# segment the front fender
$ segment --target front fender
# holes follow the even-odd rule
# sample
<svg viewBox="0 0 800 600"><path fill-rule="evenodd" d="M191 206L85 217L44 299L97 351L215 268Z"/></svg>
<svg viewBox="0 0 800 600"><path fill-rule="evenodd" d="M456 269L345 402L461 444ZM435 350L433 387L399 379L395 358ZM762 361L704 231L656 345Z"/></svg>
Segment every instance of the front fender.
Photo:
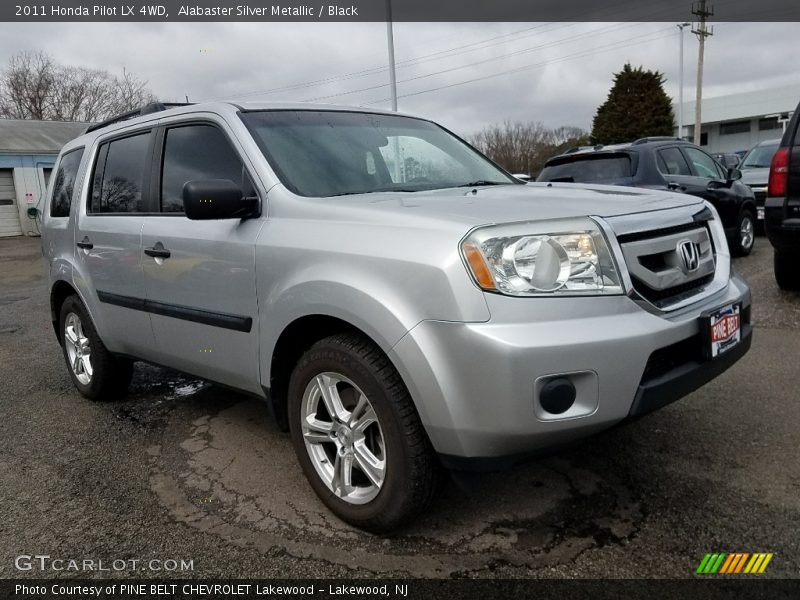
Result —
<svg viewBox="0 0 800 600"><path fill-rule="evenodd" d="M267 386L271 378L271 361L277 341L283 331L295 321L306 316L319 315L333 317L346 322L364 332L387 354L402 337L421 320L396 302L394 306L380 301L363 290L345 282L317 280L298 283L287 288L269 304L267 316L260 320L260 332L262 343L262 383Z"/></svg>

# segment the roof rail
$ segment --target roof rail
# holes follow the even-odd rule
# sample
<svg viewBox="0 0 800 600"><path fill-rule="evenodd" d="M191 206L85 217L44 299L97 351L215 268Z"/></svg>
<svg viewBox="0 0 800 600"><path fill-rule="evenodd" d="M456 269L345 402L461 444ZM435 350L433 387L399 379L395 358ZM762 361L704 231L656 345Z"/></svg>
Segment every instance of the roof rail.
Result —
<svg viewBox="0 0 800 600"><path fill-rule="evenodd" d="M638 145L650 142L659 141L672 141L676 140L685 141L678 137L668 136L653 136L649 137L646 137L635 140L631 145Z"/></svg>
<svg viewBox="0 0 800 600"><path fill-rule="evenodd" d="M168 103L154 102L135 109L121 114L101 122L92 125L87 128L86 133L92 132L108 126L117 123L132 119L141 116L166 110L171 108L189 105L193 103Z"/></svg>

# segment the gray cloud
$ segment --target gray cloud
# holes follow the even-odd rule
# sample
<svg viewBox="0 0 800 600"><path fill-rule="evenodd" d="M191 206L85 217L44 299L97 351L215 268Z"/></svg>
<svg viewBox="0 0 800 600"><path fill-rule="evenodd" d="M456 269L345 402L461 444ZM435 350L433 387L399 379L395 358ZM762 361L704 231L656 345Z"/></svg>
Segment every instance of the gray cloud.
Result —
<svg viewBox="0 0 800 600"><path fill-rule="evenodd" d="M323 102L388 107L389 97L385 24L255 23L161 24L5 23L0 26L0 64L22 49L44 49L62 62L118 72L126 68L147 80L156 95L169 100L220 98L298 100L334 95ZM400 95L415 94L399 100L401 110L427 115L466 136L488 123L506 120L538 120L550 126L575 125L588 128L597 105L605 99L613 75L626 61L665 72L667 93L677 98L678 32L672 23L462 23L458 24L404 23L394 25ZM795 62L784 57L800 55L800 23L719 23L706 48L705 97L798 82ZM697 49L695 36L685 34L685 98L693 98ZM342 75L371 69L375 71L345 79ZM309 82L319 82L281 91L273 90ZM441 51L482 42L447 54Z"/></svg>

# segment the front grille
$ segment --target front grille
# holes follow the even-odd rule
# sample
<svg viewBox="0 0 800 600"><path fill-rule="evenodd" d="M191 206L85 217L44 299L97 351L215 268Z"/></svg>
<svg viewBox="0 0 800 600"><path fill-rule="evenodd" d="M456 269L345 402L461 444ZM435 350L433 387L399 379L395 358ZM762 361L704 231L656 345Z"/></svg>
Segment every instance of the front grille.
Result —
<svg viewBox="0 0 800 600"><path fill-rule="evenodd" d="M714 274L712 273L701 278L678 285L662 290L654 290L633 276L632 279L635 288L639 294L657 307L661 308L689 297L699 292L714 279Z"/></svg>
<svg viewBox="0 0 800 600"><path fill-rule="evenodd" d="M618 243L625 244L629 242L639 241L657 238L667 236L671 234L690 231L703 227L694 222L656 230L631 233L618 236Z"/></svg>
<svg viewBox="0 0 800 600"><path fill-rule="evenodd" d="M696 221L666 228L625 234L618 238L635 291L643 298L661 310L701 293L714 281L716 270L716 255L707 224ZM685 253L682 249L688 243L696 256L696 264L687 264Z"/></svg>

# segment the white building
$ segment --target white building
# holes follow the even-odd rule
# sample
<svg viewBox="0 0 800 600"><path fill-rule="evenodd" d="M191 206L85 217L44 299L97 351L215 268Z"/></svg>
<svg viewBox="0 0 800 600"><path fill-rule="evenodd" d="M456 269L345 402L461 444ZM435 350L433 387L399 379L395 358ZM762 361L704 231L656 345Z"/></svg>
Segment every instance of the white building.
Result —
<svg viewBox="0 0 800 600"><path fill-rule="evenodd" d="M83 133L89 124L85 123L0 119L0 237L38 234L40 220L32 209L42 210L49 177L60 149L67 142Z"/></svg>
<svg viewBox="0 0 800 600"><path fill-rule="evenodd" d="M785 87L746 92L722 96L704 98L702 104L701 145L711 152L733 152L747 150L759 142L781 137L783 132L782 119L786 119L796 108L800 99L800 84ZM695 101L683 102L684 136L688 139L693 139L694 129ZM676 122L678 117L678 103L673 106ZM677 125L675 131L677 136Z"/></svg>

